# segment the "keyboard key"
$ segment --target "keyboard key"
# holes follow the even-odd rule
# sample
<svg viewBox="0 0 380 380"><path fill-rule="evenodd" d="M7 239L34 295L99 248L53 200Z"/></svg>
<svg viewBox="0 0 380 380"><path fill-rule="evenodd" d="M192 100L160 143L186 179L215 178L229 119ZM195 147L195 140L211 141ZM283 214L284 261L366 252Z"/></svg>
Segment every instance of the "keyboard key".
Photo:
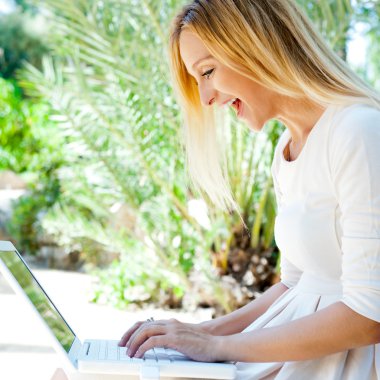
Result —
<svg viewBox="0 0 380 380"><path fill-rule="evenodd" d="M82 347L82 354L83 356L87 356L90 348L90 343L86 342L85 341Z"/></svg>
<svg viewBox="0 0 380 380"><path fill-rule="evenodd" d="M118 360L118 347L117 347L114 345L108 345L107 358L109 360Z"/></svg>
<svg viewBox="0 0 380 380"><path fill-rule="evenodd" d="M190 361L191 359L185 356L181 355L170 355L170 360L174 362L183 361Z"/></svg>
<svg viewBox="0 0 380 380"><path fill-rule="evenodd" d="M126 357L130 358L129 357L127 354L127 348L125 347L118 347L119 354L119 358L122 359L125 357Z"/></svg>
<svg viewBox="0 0 380 380"><path fill-rule="evenodd" d="M135 364L142 364L144 363L144 359L140 358L137 358L133 357L132 359L131 357L131 362Z"/></svg>
<svg viewBox="0 0 380 380"><path fill-rule="evenodd" d="M169 365L171 363L170 359L158 359L157 364L160 365Z"/></svg>
<svg viewBox="0 0 380 380"><path fill-rule="evenodd" d="M92 359L97 359L99 355L99 348L100 346L98 341L93 341L89 343L91 344L90 345L88 353L88 357Z"/></svg>
<svg viewBox="0 0 380 380"><path fill-rule="evenodd" d="M157 354L157 360L170 360L170 356L166 354Z"/></svg>
<svg viewBox="0 0 380 380"><path fill-rule="evenodd" d="M156 359L156 354L154 350L155 349L151 349L147 351L146 351L144 355L144 358L151 359Z"/></svg>
<svg viewBox="0 0 380 380"><path fill-rule="evenodd" d="M148 365L157 365L157 363L156 359L145 359L144 357L144 363Z"/></svg>
<svg viewBox="0 0 380 380"><path fill-rule="evenodd" d="M166 349L165 351L167 355L172 356L170 355L184 356L186 356L178 351L171 349Z"/></svg>
<svg viewBox="0 0 380 380"><path fill-rule="evenodd" d="M107 341L103 340L100 343L99 358L100 360L104 360L106 359L107 347Z"/></svg>
<svg viewBox="0 0 380 380"><path fill-rule="evenodd" d="M119 360L125 362L130 362L132 361L132 357L131 359L126 353L123 353L119 352Z"/></svg>

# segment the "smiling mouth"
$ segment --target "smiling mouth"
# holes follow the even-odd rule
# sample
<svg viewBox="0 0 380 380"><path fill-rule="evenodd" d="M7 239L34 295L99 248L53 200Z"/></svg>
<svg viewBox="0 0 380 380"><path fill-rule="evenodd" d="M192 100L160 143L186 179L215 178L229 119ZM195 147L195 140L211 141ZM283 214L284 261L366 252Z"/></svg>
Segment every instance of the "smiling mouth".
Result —
<svg viewBox="0 0 380 380"><path fill-rule="evenodd" d="M242 113L242 101L238 98L234 98L224 103L223 106L230 107L231 107L235 110L237 117L240 117Z"/></svg>
<svg viewBox="0 0 380 380"><path fill-rule="evenodd" d="M238 117L241 115L242 102L241 101L239 98L236 98L234 102L233 102L231 106L234 108Z"/></svg>

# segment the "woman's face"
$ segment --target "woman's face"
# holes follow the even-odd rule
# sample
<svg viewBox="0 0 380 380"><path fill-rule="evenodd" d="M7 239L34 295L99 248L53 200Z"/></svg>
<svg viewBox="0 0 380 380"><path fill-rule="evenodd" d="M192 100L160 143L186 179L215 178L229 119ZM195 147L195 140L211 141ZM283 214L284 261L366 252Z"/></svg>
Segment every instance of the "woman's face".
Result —
<svg viewBox="0 0 380 380"><path fill-rule="evenodd" d="M276 117L277 111L275 108L277 103L275 98L279 95L255 82L241 75L224 65L211 55L206 47L198 36L187 30L182 30L180 38L180 54L189 74L193 76L198 84L201 103L205 106L215 104L219 106L227 105L233 107L239 118L245 121L252 130L260 131L268 120ZM239 99L232 104L231 104L234 99Z"/></svg>

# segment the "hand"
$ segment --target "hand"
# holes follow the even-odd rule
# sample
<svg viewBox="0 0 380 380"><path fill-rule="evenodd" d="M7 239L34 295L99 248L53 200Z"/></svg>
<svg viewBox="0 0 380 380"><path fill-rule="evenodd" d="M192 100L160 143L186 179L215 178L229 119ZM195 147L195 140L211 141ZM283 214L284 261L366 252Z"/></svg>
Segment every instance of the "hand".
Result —
<svg viewBox="0 0 380 380"><path fill-rule="evenodd" d="M149 318L148 320L136 322L128 331L124 334L119 343L119 346L124 346L129 347L131 342L135 337L142 325L148 323L153 322L153 318ZM186 325L190 330L197 331L207 333L212 333L208 331L210 330L207 326L203 321L203 323L197 324L193 324L187 323L182 325ZM167 323L175 321L175 319L170 319L172 320L169 320L155 321L161 323Z"/></svg>
<svg viewBox="0 0 380 380"><path fill-rule="evenodd" d="M128 347L128 356L139 358L143 356L145 352L155 347L163 347L173 349L180 352L194 360L211 362L227 360L221 350L224 346L219 342L225 337L218 337L207 333L204 327L199 324L182 323L174 319L168 320L138 322L124 334L118 345Z"/></svg>

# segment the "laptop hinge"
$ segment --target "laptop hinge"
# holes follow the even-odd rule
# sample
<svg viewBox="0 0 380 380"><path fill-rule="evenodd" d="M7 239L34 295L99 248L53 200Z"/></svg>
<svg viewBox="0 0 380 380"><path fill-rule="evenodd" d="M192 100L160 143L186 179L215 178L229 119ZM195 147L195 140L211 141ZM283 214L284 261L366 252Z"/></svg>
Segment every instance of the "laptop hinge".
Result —
<svg viewBox="0 0 380 380"><path fill-rule="evenodd" d="M159 380L160 378L159 366L150 366L148 365L144 366L144 365L140 367L140 380Z"/></svg>

